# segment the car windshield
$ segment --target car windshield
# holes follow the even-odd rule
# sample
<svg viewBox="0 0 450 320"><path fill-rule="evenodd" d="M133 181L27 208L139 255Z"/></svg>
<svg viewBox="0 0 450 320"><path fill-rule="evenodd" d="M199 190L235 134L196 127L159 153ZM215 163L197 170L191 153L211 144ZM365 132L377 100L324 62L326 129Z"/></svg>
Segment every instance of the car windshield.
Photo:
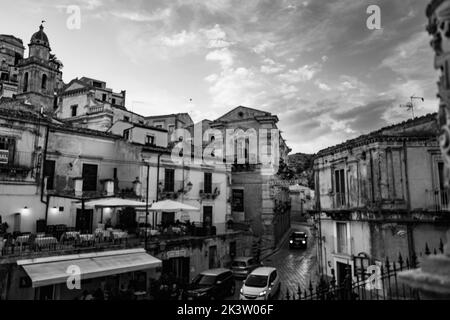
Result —
<svg viewBox="0 0 450 320"><path fill-rule="evenodd" d="M306 236L305 234L297 233L295 234L293 234L293 238L300 239L302 239L306 237Z"/></svg>
<svg viewBox="0 0 450 320"><path fill-rule="evenodd" d="M207 286L215 284L216 276L210 275L206 275L200 274L194 279L193 283L197 285L203 286Z"/></svg>
<svg viewBox="0 0 450 320"><path fill-rule="evenodd" d="M235 261L232 263L232 267L246 267L246 263L243 261Z"/></svg>
<svg viewBox="0 0 450 320"><path fill-rule="evenodd" d="M259 275L249 275L247 279L245 281L245 285L251 287L265 287L267 284L268 277L267 276Z"/></svg>

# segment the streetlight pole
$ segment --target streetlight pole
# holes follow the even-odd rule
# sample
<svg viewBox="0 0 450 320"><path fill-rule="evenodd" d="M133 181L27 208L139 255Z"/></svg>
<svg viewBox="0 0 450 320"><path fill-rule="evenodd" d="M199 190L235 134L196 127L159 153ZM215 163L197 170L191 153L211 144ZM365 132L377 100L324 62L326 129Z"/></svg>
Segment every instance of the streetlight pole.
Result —
<svg viewBox="0 0 450 320"><path fill-rule="evenodd" d="M145 229L145 249L147 250L148 239L147 224L148 226L149 204L149 179L150 165L147 161L147 178L146 197L146 211L145 226L144 231Z"/></svg>

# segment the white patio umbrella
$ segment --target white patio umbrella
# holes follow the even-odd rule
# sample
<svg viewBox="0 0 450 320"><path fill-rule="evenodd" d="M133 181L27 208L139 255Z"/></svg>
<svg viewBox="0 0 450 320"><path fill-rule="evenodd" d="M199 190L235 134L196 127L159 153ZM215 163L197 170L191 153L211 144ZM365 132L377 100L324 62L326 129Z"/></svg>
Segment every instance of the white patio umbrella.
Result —
<svg viewBox="0 0 450 320"><path fill-rule="evenodd" d="M200 208L192 206L179 202L171 200L164 200L152 203L148 211L157 212L174 212L178 213L176 219L184 221L189 220L194 221L193 216L190 215L189 212L200 211ZM198 218L197 220L199 220L199 216Z"/></svg>
<svg viewBox="0 0 450 320"><path fill-rule="evenodd" d="M150 209L149 207L149 211L174 212L187 211L200 211L200 209L183 203L171 200L163 200L156 202L152 203Z"/></svg>
<svg viewBox="0 0 450 320"><path fill-rule="evenodd" d="M125 207L139 207L141 208L146 206L146 204L147 203L129 199L116 198L112 197L113 198L104 198L87 201L84 204L86 208L104 208ZM77 202L75 206L81 208L81 202Z"/></svg>

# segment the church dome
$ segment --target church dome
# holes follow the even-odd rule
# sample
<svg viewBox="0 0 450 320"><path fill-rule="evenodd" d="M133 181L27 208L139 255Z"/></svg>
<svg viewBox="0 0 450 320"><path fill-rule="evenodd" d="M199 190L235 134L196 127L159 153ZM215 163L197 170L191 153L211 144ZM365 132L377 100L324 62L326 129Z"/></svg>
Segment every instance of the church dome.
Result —
<svg viewBox="0 0 450 320"><path fill-rule="evenodd" d="M49 47L49 41L47 36L43 30L44 28L42 24L41 24L38 31L32 35L31 40L31 44L39 44L44 45Z"/></svg>

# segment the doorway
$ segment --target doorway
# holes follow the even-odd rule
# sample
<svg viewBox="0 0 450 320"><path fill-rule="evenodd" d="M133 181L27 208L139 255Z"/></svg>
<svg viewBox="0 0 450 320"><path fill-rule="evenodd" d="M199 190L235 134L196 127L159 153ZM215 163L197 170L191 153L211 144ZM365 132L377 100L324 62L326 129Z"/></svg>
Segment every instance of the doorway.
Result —
<svg viewBox="0 0 450 320"><path fill-rule="evenodd" d="M211 206L203 206L203 226L206 227L211 227L212 225L213 211L213 207Z"/></svg>
<svg viewBox="0 0 450 320"><path fill-rule="evenodd" d="M336 262L337 275L336 276L337 285L339 286L343 285L344 281L346 278L348 272L350 272L350 277L351 275L351 267L349 264L338 262ZM349 269L349 270L346 269L350 268Z"/></svg>
<svg viewBox="0 0 450 320"><path fill-rule="evenodd" d="M216 262L217 246L210 246L209 249L209 269L217 268L216 267Z"/></svg>
<svg viewBox="0 0 450 320"><path fill-rule="evenodd" d="M82 168L83 186L83 191L97 191L97 180L98 166L94 164L88 164L84 163Z"/></svg>
<svg viewBox="0 0 450 320"><path fill-rule="evenodd" d="M92 233L93 217L93 209L85 209L83 214L83 209L77 209L76 218L76 229L81 232L84 233Z"/></svg>
<svg viewBox="0 0 450 320"><path fill-rule="evenodd" d="M175 257L177 258L172 258L165 260L163 260L162 265L162 273L169 276L169 277L181 284L189 283L190 263L190 257Z"/></svg>

